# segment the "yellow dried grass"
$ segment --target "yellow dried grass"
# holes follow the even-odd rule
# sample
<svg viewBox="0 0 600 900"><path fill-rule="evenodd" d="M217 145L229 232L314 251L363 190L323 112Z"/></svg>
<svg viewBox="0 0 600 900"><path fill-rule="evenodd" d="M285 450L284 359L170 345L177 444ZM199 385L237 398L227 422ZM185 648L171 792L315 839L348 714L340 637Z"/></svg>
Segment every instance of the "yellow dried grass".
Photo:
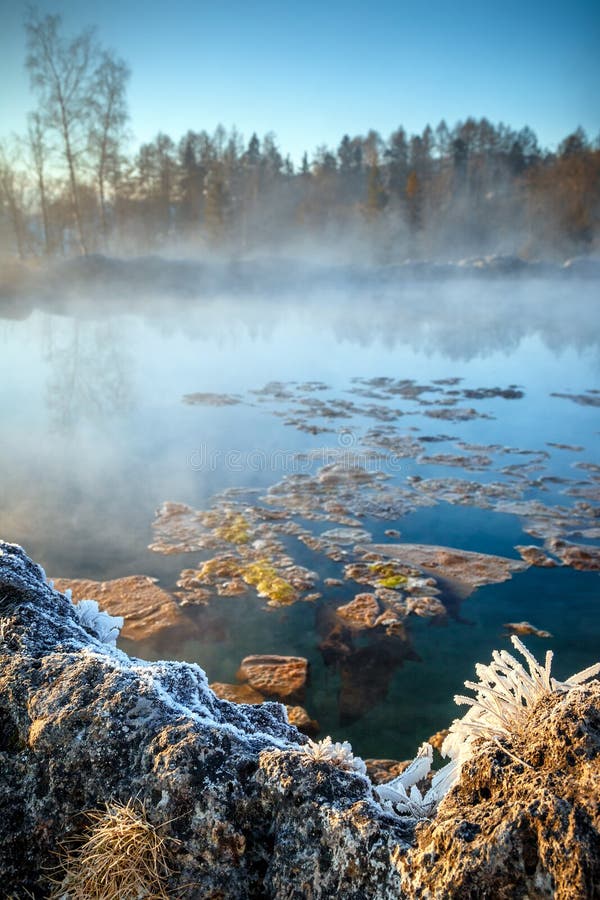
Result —
<svg viewBox="0 0 600 900"><path fill-rule="evenodd" d="M170 863L172 854L171 844L178 844L177 840L161 835L157 827L149 822L144 804L138 800L131 799L125 804L114 802L107 804L106 809L88 813L89 824L84 833L76 842L76 848L66 848L59 876L52 879L53 887L49 900L153 900L168 900L174 894L168 894L166 888L167 880L172 871Z"/></svg>

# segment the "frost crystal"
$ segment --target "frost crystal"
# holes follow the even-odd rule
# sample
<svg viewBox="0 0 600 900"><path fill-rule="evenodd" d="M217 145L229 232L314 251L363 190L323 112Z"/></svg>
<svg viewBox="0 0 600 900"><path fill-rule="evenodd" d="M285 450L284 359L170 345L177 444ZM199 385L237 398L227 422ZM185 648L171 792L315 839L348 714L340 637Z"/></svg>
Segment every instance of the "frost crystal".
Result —
<svg viewBox="0 0 600 900"><path fill-rule="evenodd" d="M124 621L123 617L117 616L113 616L99 609L97 601L93 600L82 600L74 605L74 609L81 625L97 637L100 641L114 647L116 643L120 630L123 627Z"/></svg>
<svg viewBox="0 0 600 900"><path fill-rule="evenodd" d="M456 704L465 704L471 707L463 718L454 721L442 746L442 754L462 762L471 755L471 743L478 737L493 739L510 736L523 730L531 708L539 699L548 694L565 691L578 686L600 672L600 663L570 677L564 682L559 682L551 676L552 651L547 652L543 667L516 636L512 636L511 641L527 662L527 669L507 651L493 651L492 662L488 665L476 664L476 670L480 683L465 681L465 686L475 691L475 697L455 696Z"/></svg>
<svg viewBox="0 0 600 900"><path fill-rule="evenodd" d="M331 737L329 736L317 742L311 740L303 747L303 751L314 760L318 762L328 762L344 770L356 772L360 774L366 774L366 766L363 760L359 757L354 756L350 742L345 741L343 742L332 742Z"/></svg>
<svg viewBox="0 0 600 900"><path fill-rule="evenodd" d="M458 779L462 764L473 755L473 742L480 737L496 741L525 731L531 707L543 696L576 688L600 673L600 662L560 682L551 676L552 652L547 652L543 667L515 635L510 640L526 661L527 669L507 651L493 651L490 665L476 664L479 683L468 681L464 685L475 692L475 698L456 695L455 700L458 704L466 704L471 707L462 718L454 721L442 746L442 754L450 758L450 762L433 775L429 789L423 795L416 784L430 773L432 758L432 747L427 743L422 745L416 757L399 777L376 787L379 797L398 814L419 819L428 817L435 813L438 804Z"/></svg>
<svg viewBox="0 0 600 900"><path fill-rule="evenodd" d="M378 786L376 790L380 798L396 812L400 815L407 815L417 818L426 818L435 810L438 800L437 793L430 789L423 795L416 784L428 775L431 769L433 751L430 743L423 743L419 749L416 757L400 775L392 780Z"/></svg>

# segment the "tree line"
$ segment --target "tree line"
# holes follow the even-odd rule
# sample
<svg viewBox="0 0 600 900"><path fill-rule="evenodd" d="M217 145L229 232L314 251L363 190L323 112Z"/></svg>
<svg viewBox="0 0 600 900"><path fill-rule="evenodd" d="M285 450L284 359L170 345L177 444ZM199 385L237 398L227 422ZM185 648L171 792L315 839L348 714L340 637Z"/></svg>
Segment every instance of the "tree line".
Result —
<svg viewBox="0 0 600 900"><path fill-rule="evenodd" d="M336 149L322 145L296 165L281 151L273 133L245 141L236 129L190 130L177 142L162 132L129 154L127 86L130 73L126 62L101 46L92 28L70 38L63 35L59 16L30 13L26 22L27 68L39 106L29 114L27 134L0 142L0 248L20 257L98 252L153 252L173 246L231 254L276 251L306 245L381 262L492 253L518 253L526 257L559 256L598 251L600 243L600 136L592 143L581 129L565 137L555 153L542 148L529 126L520 130L469 117L450 128L444 121L411 136L401 126L385 139L374 129L363 135L344 135Z"/></svg>

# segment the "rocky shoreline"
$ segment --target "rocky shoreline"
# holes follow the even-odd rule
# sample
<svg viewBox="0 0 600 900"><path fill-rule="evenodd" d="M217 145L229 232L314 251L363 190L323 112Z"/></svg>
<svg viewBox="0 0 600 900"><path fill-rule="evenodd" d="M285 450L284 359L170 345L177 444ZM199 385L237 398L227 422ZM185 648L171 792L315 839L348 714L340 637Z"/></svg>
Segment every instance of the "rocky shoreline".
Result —
<svg viewBox="0 0 600 900"><path fill-rule="evenodd" d="M110 639L100 640L92 620L83 618L68 598L47 584L44 572L16 545L0 543L0 868L3 896L49 898L64 854L90 827L89 812L134 800L170 847L170 865L164 872L165 896L197 898L396 898L591 898L600 896L600 682L592 680L551 690L531 705L521 727L498 737L476 741L455 785L429 816L400 814L398 806L387 802L349 750L315 744L288 723L284 707L274 702L251 707L216 698L199 666L172 662L149 663L127 657ZM54 897L73 897L65 881Z"/></svg>

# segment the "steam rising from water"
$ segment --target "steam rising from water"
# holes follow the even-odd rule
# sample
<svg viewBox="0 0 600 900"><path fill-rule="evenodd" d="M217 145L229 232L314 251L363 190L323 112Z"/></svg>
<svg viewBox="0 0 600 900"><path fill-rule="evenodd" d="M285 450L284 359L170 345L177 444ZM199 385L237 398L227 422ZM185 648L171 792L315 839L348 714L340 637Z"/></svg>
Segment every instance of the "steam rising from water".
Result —
<svg viewBox="0 0 600 900"><path fill-rule="evenodd" d="M549 349L596 347L600 342L600 316L597 310L600 263L588 258L562 266L525 262L510 256L445 265L424 263L379 267L318 265L294 261L270 260L221 264L208 264L152 258L125 260L93 256L70 261L40 275L30 274L14 287L0 292L0 316L22 318L36 308L81 319L105 320L131 313L164 330L176 330L194 338L238 339L244 337L275 335L275 330L294 318L312 322L316 331L329 331L333 338L366 346L379 341L389 348L403 345L422 352L439 352L454 360L469 360L496 350L514 349L527 337L538 336Z"/></svg>

